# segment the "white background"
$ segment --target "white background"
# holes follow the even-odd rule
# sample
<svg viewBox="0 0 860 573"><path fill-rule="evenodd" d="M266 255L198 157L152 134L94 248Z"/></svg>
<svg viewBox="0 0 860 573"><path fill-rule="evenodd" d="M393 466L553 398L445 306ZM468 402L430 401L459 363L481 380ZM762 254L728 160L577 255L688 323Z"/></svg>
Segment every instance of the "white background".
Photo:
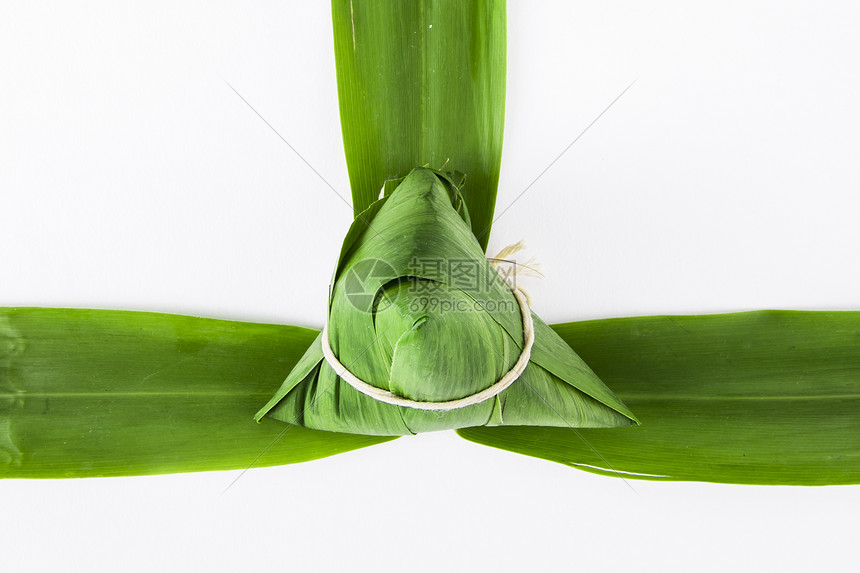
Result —
<svg viewBox="0 0 860 573"><path fill-rule="evenodd" d="M490 251L524 237L545 268L546 279L529 284L539 313L550 322L625 315L735 311L759 308L860 309L860 273L857 262L860 162L860 12L856 2L530 2L510 0L507 124L498 213L518 195L629 82L639 80L494 226ZM0 304L138 309L320 327L331 269L351 211L221 80L228 80L347 200L349 191L339 128L329 7L327 2L5 2L0 13ZM237 472L100 480L0 482L3 570L338 570L576 570L742 571L850 568L854 563L859 487L773 488L618 481L464 442L450 432L425 435L302 465L250 471L223 495Z"/></svg>

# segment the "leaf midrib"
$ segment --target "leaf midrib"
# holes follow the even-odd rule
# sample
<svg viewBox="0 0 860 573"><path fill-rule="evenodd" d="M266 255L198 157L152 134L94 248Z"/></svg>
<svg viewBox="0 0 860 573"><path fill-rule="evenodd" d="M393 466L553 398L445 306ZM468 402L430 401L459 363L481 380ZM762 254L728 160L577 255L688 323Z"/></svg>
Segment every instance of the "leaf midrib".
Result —
<svg viewBox="0 0 860 573"><path fill-rule="evenodd" d="M153 397L169 396L174 397L208 397L253 398L260 397L267 398L271 392L226 392L220 391L216 392L210 391L153 391L119 392L108 390L101 392L30 392L26 391L16 392L0 392L0 398L26 398L31 397L38 398L42 397L51 398L114 398Z"/></svg>
<svg viewBox="0 0 860 573"><path fill-rule="evenodd" d="M778 401L805 400L860 400L860 393L803 395L786 395L746 396L742 395L726 396L707 396L674 394L639 394L619 393L620 397L626 402L681 401Z"/></svg>

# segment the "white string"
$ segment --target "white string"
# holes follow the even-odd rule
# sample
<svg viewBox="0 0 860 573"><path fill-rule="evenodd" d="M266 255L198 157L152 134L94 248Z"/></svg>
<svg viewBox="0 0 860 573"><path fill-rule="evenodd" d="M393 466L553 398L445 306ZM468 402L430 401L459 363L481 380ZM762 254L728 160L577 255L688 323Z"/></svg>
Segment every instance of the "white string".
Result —
<svg viewBox="0 0 860 573"><path fill-rule="evenodd" d="M523 350L514 366L496 383L482 391L459 399L441 402L425 401L416 401L366 383L357 377L338 361L330 347L327 320L322 333L322 348L325 359L340 377L358 391L378 401L397 406L403 406L419 410L442 411L457 409L480 403L497 395L509 387L522 374L529 362L532 348L535 338L533 321L526 297L517 287L512 290L521 310L524 338Z"/></svg>

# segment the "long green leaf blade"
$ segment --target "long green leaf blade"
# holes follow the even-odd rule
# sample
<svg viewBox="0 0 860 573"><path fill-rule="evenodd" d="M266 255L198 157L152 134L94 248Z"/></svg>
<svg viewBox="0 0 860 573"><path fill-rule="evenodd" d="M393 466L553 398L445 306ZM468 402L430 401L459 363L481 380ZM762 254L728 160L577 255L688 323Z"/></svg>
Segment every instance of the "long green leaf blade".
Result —
<svg viewBox="0 0 860 573"><path fill-rule="evenodd" d="M562 324L553 327L624 402L638 415L642 426L599 430L539 428L478 428L459 431L463 437L476 442L558 462L602 474L645 479L681 480L749 484L816 485L860 483L860 312L757 311L746 313L704 316L663 316L611 319Z"/></svg>
<svg viewBox="0 0 860 573"><path fill-rule="evenodd" d="M505 6L504 0L332 0L335 51L341 121L355 213L361 212L377 199L385 180L403 177L412 169L422 165L459 171L467 175L463 193L472 221L473 230L484 249L488 240L499 177L504 122L506 49Z"/></svg>
<svg viewBox="0 0 860 573"><path fill-rule="evenodd" d="M44 478L141 475L270 466L311 460L386 441L382 438L314 431L266 419L257 425L252 416L277 388L318 332L294 326L266 325L150 313L94 310L0 308L0 478Z"/></svg>

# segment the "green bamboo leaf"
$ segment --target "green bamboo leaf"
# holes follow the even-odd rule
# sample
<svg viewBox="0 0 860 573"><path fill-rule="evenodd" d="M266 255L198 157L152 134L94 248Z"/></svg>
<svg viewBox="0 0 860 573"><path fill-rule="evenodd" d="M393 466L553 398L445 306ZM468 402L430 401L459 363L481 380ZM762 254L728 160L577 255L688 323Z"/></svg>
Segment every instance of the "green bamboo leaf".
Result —
<svg viewBox="0 0 860 573"><path fill-rule="evenodd" d="M741 484L822 485L860 483L860 312L759 311L706 316L663 316L611 319L561 324L552 326L606 383L638 415L642 426L601 430L509 427L464 429L458 432L468 440L569 465L600 474L655 480L687 480Z"/></svg>
<svg viewBox="0 0 860 573"><path fill-rule="evenodd" d="M341 124L355 212L361 212L377 199L385 181L402 177L419 165L457 170L467 175L463 193L472 221L472 228L484 249L489 235L499 176L504 120L506 47L505 2L500 0L437 0L416 2L395 0L332 0L334 39Z"/></svg>
<svg viewBox="0 0 860 573"><path fill-rule="evenodd" d="M286 464L316 459L386 441L390 439L315 431L268 420L255 424L253 415L283 380L318 332L298 327L246 323L139 312L26 308L0 308L0 478L44 478L139 475L230 469Z"/></svg>

